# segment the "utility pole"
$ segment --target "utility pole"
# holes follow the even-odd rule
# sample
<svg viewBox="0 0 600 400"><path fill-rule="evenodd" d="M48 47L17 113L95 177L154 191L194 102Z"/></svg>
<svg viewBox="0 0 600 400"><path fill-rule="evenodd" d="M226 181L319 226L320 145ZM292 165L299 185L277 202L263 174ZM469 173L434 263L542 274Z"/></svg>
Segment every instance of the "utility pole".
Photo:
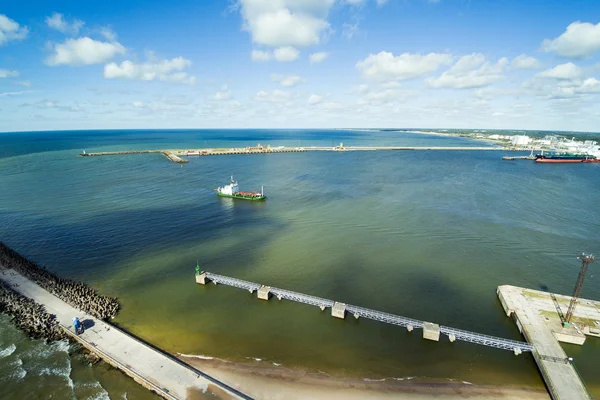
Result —
<svg viewBox="0 0 600 400"><path fill-rule="evenodd" d="M582 266L578 278L568 310L563 323L563 327L568 328L575 309L576 304L580 296L585 277L589 266L595 259L593 255L583 254L577 258L582 261Z"/></svg>

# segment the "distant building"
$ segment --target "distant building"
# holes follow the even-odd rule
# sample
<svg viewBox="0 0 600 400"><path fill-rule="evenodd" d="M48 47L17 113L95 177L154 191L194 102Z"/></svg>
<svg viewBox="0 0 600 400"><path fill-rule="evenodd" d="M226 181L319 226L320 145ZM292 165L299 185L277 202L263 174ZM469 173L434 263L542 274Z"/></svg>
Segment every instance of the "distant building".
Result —
<svg viewBox="0 0 600 400"><path fill-rule="evenodd" d="M524 146L528 145L531 141L531 138L526 135L516 135L512 137L511 141L512 145L517 146Z"/></svg>

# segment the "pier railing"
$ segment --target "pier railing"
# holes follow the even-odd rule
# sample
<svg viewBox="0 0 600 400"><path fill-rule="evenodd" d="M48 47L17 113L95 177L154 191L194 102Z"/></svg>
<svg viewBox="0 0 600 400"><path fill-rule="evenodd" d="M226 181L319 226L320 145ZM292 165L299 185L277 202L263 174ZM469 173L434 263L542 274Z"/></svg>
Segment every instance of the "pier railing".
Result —
<svg viewBox="0 0 600 400"><path fill-rule="evenodd" d="M319 307L323 310L327 308L333 308L335 301L279 288L269 287L256 283L207 272L201 273L210 281L216 284L221 284L247 290L252 293L262 288L268 288L267 299L269 294L275 296L280 300L284 299ZM529 343L482 334L444 326L439 326L439 333L447 335L451 341L458 340L500 349L514 351L516 355L525 352L530 352L534 350L534 346ZM344 311L353 314L355 318L364 318L376 321L404 327L411 331L415 328L424 328L425 322L418 320L353 305L341 303L344 307Z"/></svg>

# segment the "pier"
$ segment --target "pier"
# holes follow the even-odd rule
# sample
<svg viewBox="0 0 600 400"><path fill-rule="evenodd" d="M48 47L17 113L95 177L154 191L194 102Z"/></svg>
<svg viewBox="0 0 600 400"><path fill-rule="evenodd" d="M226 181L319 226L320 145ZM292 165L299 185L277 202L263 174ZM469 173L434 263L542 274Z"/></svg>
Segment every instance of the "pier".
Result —
<svg viewBox="0 0 600 400"><path fill-rule="evenodd" d="M197 397L204 393L214 393L225 399L251 399L244 394L222 382L145 343L110 324L83 312L71 306L15 271L0 267L2 281L24 296L44 306L48 313L55 315L61 329L84 347L127 375L146 388L169 400L180 400ZM78 317L85 328L85 333L76 335L72 327L72 317Z"/></svg>
<svg viewBox="0 0 600 400"><path fill-rule="evenodd" d="M226 155L276 154L279 153L302 153L310 151L323 151L342 152L365 151L530 151L530 150L501 147L480 146L476 147L458 146L445 147L435 146L347 146L341 145L328 147L324 146L290 147L280 146L276 147L258 145L241 148L203 148L181 149L145 150L138 150L107 152L93 152L89 153L84 151L79 156L90 157L118 155L161 153L170 160L177 163L187 163L189 157L196 157Z"/></svg>
<svg viewBox="0 0 600 400"><path fill-rule="evenodd" d="M507 316L513 317L520 331L529 343L533 344L535 348L533 355L537 365L543 377L549 392L553 399L592 399L571 359L567 357L559 342L583 345L586 335L600 337L600 302L580 298L573 317L572 326L566 328L561 325L561 315L567 311L571 297L506 285L498 287L497 294Z"/></svg>
<svg viewBox="0 0 600 400"><path fill-rule="evenodd" d="M528 343L481 334L439 325L431 322L426 322L375 310L304 294L274 287L267 286L256 283L216 274L198 271L196 275L196 282L200 284L221 284L247 290L251 293L257 292L258 299L268 300L271 295L279 300L288 300L319 307L321 311L330 308L333 317L344 319L347 313L357 319L364 318L403 327L411 332L415 329L423 329L423 338L439 342L440 334L446 335L451 343L458 340L501 349L512 351L517 355L526 352L534 351L534 346Z"/></svg>

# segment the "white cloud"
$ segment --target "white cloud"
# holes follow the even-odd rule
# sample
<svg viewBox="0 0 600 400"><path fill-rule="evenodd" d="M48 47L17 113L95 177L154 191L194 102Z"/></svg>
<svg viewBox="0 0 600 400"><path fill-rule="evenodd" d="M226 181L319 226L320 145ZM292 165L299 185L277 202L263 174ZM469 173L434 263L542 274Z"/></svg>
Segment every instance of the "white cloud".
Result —
<svg viewBox="0 0 600 400"><path fill-rule="evenodd" d="M344 109L344 107L341 103L329 101L322 104L322 108L326 111L333 111L340 110Z"/></svg>
<svg viewBox="0 0 600 400"><path fill-rule="evenodd" d="M537 74L538 77L547 78L559 79L566 80L570 80L579 78L583 75L583 71L580 67L570 62L569 63L561 64L555 67L541 72Z"/></svg>
<svg viewBox="0 0 600 400"><path fill-rule="evenodd" d="M119 78L141 80L149 81L158 80L175 83L190 84L195 84L196 78L187 74L186 72L176 72L192 66L192 62L182 57L178 57L170 60L151 61L145 63L137 64L131 61L125 61L120 64L112 63L105 65L104 70L104 77L108 79L114 79Z"/></svg>
<svg viewBox="0 0 600 400"><path fill-rule="evenodd" d="M15 77L19 76L19 72L15 70L0 69L0 78L4 78Z"/></svg>
<svg viewBox="0 0 600 400"><path fill-rule="evenodd" d="M315 105L321 103L324 99L324 97L320 95L312 94L311 95L308 99L308 103L311 105Z"/></svg>
<svg viewBox="0 0 600 400"><path fill-rule="evenodd" d="M581 93L600 93L600 81L594 78L587 78L577 90Z"/></svg>
<svg viewBox="0 0 600 400"><path fill-rule="evenodd" d="M323 61L328 57L328 53L326 52L318 52L316 53L310 54L309 59L311 64L321 63Z"/></svg>
<svg viewBox="0 0 600 400"><path fill-rule="evenodd" d="M0 97L6 97L19 95L29 93L33 91L18 91L16 92L0 92Z"/></svg>
<svg viewBox="0 0 600 400"><path fill-rule="evenodd" d="M308 46L320 43L325 33L329 31L330 26L326 19L327 15L336 0L238 0L244 22L243 29L250 32L254 43L275 47L286 46Z"/></svg>
<svg viewBox="0 0 600 400"><path fill-rule="evenodd" d="M138 108L142 108L144 107L144 103L140 101L134 101L133 103L132 101L132 106Z"/></svg>
<svg viewBox="0 0 600 400"><path fill-rule="evenodd" d="M361 71L364 77L377 80L393 80L397 79L402 80L415 78L433 72L438 69L443 65L450 64L452 60L452 56L448 54L430 53L426 55L405 53L396 57L390 52L383 51L377 54L371 54L365 59L360 61L356 64L356 68Z"/></svg>
<svg viewBox="0 0 600 400"><path fill-rule="evenodd" d="M53 54L46 58L45 63L50 66L63 65L77 66L103 63L111 59L118 54L125 54L125 48L119 42L107 42L97 41L87 37L82 37L77 39L68 39L63 43L51 45Z"/></svg>
<svg viewBox="0 0 600 400"><path fill-rule="evenodd" d="M388 2L388 0L376 0L377 6L382 6Z"/></svg>
<svg viewBox="0 0 600 400"><path fill-rule="evenodd" d="M232 94L228 87L228 85L223 85L220 91L216 92L212 97L212 99L219 101L227 100L231 98Z"/></svg>
<svg viewBox="0 0 600 400"><path fill-rule="evenodd" d="M358 21L356 24L344 23L342 26L342 36L350 40L351 39L360 32L359 25Z"/></svg>
<svg viewBox="0 0 600 400"><path fill-rule="evenodd" d="M366 85L360 85L357 92L362 96L358 99L357 104L362 105L380 105L399 101L401 102L406 100L411 97L414 98L418 95L414 92L409 90L400 90L393 88L386 88L373 90Z"/></svg>
<svg viewBox="0 0 600 400"><path fill-rule="evenodd" d="M78 34L80 29L84 26L84 22L75 18L70 24L63 18L63 14L55 12L49 17L46 17L46 24L51 28L61 32L65 34L76 35Z"/></svg>
<svg viewBox="0 0 600 400"><path fill-rule="evenodd" d="M508 64L508 59L504 58L500 59L497 63L493 64L486 60L485 55L478 53L464 56L459 59L454 66L437 78L428 78L426 81L428 85L434 88L453 88L457 89L478 88L483 87L500 80L504 79L504 70Z"/></svg>
<svg viewBox="0 0 600 400"><path fill-rule="evenodd" d="M274 56L277 61L284 62L290 62L296 60L299 56L299 51L295 48L290 46L286 46L284 47L280 47L274 50Z"/></svg>
<svg viewBox="0 0 600 400"><path fill-rule="evenodd" d="M278 90L277 89L270 92L263 91L259 91L256 95L256 100L272 103L283 103L287 102L295 96L291 93Z"/></svg>
<svg viewBox="0 0 600 400"><path fill-rule="evenodd" d="M300 83L304 82L304 79L302 77L295 75L291 75L287 76L283 75L274 74L270 76L272 80L277 82L281 84L281 86L286 87L291 87L295 86Z"/></svg>
<svg viewBox="0 0 600 400"><path fill-rule="evenodd" d="M30 81L25 80L27 81L22 81L14 82L14 84L25 87L30 87L31 85Z"/></svg>
<svg viewBox="0 0 600 400"><path fill-rule="evenodd" d="M12 40L21 40L27 37L28 33L28 28L25 26L21 26L16 22L5 15L0 13L0 46L1 46Z"/></svg>
<svg viewBox="0 0 600 400"><path fill-rule="evenodd" d="M113 42L117 40L117 36L115 32L111 29L108 27L102 27L100 30L100 34L106 39L109 41Z"/></svg>
<svg viewBox="0 0 600 400"><path fill-rule="evenodd" d="M595 25L590 23L583 23L578 21L570 24L567 28L565 32L555 39L545 39L542 44L542 50L546 52L553 52L562 57L583 58L589 57L600 50L600 23Z"/></svg>
<svg viewBox="0 0 600 400"><path fill-rule="evenodd" d="M521 54L511 61L511 65L513 68L524 69L535 69L541 66L539 62L536 58L529 56L525 54Z"/></svg>
<svg viewBox="0 0 600 400"><path fill-rule="evenodd" d="M271 55L270 53L266 51L252 50L251 57L253 61L267 61L271 59Z"/></svg>

